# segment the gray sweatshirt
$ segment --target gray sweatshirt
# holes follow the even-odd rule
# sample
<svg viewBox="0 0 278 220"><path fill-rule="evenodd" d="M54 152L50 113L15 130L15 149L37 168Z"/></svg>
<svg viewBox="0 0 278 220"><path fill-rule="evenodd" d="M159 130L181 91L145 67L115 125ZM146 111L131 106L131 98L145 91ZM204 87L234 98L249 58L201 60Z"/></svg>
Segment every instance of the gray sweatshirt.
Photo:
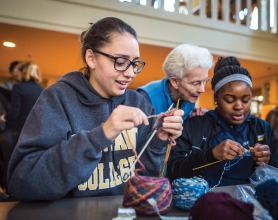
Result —
<svg viewBox="0 0 278 220"><path fill-rule="evenodd" d="M126 180L124 176L129 170L136 158L132 149L132 144L139 154L152 131L156 119L149 119L150 125L141 125L128 131L124 130L113 142L107 139L102 129L102 125L118 105L122 105L138 107L147 115L154 114L154 109L144 98L141 94L127 89L123 95L107 99L102 98L93 88L81 72L71 72L60 78L56 83L44 90L31 112L24 126L10 161L8 173L8 193L19 200L53 200L64 197L83 197L122 194ZM146 170L141 172L140 175L158 176L164 159L167 142L161 140L155 135L140 159L145 166ZM140 168L138 162L135 168Z"/></svg>

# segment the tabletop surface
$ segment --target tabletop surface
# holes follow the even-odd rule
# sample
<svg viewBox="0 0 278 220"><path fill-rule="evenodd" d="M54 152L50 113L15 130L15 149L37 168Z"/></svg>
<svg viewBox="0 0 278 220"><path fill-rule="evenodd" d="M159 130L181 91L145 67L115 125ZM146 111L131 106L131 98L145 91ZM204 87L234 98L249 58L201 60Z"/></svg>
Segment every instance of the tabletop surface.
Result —
<svg viewBox="0 0 278 220"><path fill-rule="evenodd" d="M99 197L77 198L61 199L56 201L48 202L0 202L0 220L36 220L34 219L47 220L53 219L57 220L61 219L74 220L110 220L117 216L118 208L122 207L123 197L122 195L120 196L107 196ZM165 216L188 216L188 213L180 209L173 206L170 212ZM228 186L224 187L217 187L212 191L217 191L226 192L232 194L235 189L235 186ZM137 220L144 219L160 219L156 216L137 216Z"/></svg>

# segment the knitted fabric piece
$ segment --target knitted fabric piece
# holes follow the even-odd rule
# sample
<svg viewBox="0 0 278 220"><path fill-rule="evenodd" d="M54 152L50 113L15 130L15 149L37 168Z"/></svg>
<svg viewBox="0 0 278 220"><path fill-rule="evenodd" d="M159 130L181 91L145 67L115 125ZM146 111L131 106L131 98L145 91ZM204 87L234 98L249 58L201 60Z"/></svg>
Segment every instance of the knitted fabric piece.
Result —
<svg viewBox="0 0 278 220"><path fill-rule="evenodd" d="M189 211L194 204L197 199L201 197L204 193L208 192L209 188L209 186L207 182L203 179L198 177L195 177L191 178L182 178L176 179L172 182L173 202L174 205L186 211Z"/></svg>

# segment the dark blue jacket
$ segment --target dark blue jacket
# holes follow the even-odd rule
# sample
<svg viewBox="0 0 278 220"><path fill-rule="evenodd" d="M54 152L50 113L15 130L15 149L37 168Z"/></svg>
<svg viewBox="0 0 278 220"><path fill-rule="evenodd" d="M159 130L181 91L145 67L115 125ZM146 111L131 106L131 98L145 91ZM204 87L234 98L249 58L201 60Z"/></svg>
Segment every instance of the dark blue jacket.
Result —
<svg viewBox="0 0 278 220"><path fill-rule="evenodd" d="M250 115L248 117L242 125L230 126L217 117L217 111L213 110L200 117L194 117L184 121L183 127L183 132L181 137L177 139L177 145L173 147L168 163L168 176L171 180L182 177L190 178L194 176L201 176L208 181L210 187L215 186L219 181L225 165L226 161L220 162L198 170L192 170L194 168L216 161L212 153L212 148L216 146L226 139L230 139L236 141L248 150L248 145L253 147L257 143L269 145L272 156L269 165L276 167L278 167L278 151L274 134L272 127L265 121L257 117ZM247 154L241 159L237 158L227 162L226 168L219 186L229 185L242 184L249 184L249 177L255 170L256 165L251 156Z"/></svg>
<svg viewBox="0 0 278 220"><path fill-rule="evenodd" d="M40 85L37 83L33 81L28 81L26 82L24 81L14 85L11 94L11 108L9 113L8 113L6 118L8 123L11 126L19 132L20 132L30 112L44 88Z"/></svg>

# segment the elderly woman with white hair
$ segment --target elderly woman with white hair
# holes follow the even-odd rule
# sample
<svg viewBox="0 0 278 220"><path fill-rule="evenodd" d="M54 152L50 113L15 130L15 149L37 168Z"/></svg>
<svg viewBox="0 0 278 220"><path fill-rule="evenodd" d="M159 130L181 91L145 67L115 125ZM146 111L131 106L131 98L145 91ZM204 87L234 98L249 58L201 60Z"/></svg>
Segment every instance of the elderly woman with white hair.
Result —
<svg viewBox="0 0 278 220"><path fill-rule="evenodd" d="M205 86L209 81L208 71L213 65L213 57L209 51L205 48L190 44L181 44L172 50L165 59L163 66L164 71L167 75L164 79L151 82L141 87L137 88L138 92L144 95L147 100L153 105L157 113L165 112L170 107L172 103L176 103L180 99L180 104L179 108L185 112L183 117L184 121L189 115L201 115L207 110L202 108L195 108L195 104L202 93L205 92Z"/></svg>

